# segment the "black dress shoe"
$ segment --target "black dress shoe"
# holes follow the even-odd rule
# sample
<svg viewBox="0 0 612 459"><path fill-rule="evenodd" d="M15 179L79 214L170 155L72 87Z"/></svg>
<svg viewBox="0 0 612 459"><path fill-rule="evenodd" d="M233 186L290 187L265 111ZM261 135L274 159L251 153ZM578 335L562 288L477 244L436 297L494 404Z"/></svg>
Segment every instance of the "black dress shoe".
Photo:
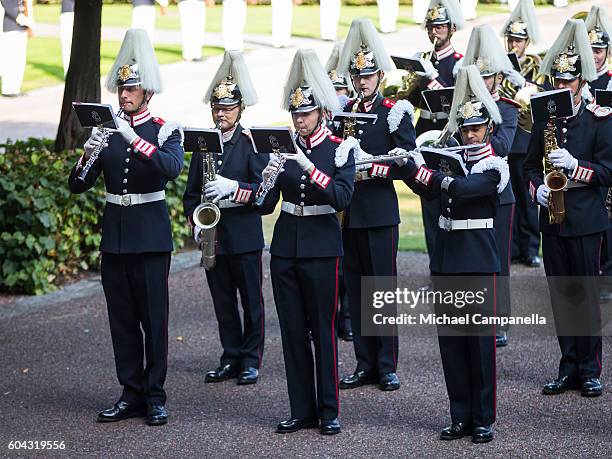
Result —
<svg viewBox="0 0 612 459"><path fill-rule="evenodd" d="M340 380L339 387L341 389L350 389L358 387L369 384L373 384L377 382L377 379L375 375L369 372L361 371L356 371L355 373Z"/></svg>
<svg viewBox="0 0 612 459"><path fill-rule="evenodd" d="M563 393L568 390L577 388L576 381L568 376L564 376L556 379L546 384L543 388L542 393L545 395L557 395Z"/></svg>
<svg viewBox="0 0 612 459"><path fill-rule="evenodd" d="M602 289L599 294L599 301L602 303L607 303L612 301L612 291L606 289Z"/></svg>
<svg viewBox="0 0 612 459"><path fill-rule="evenodd" d="M440 440L449 441L459 439L465 437L471 433L470 425L468 423L458 422L457 423L453 422L451 425L443 429L440 434Z"/></svg>
<svg viewBox="0 0 612 459"><path fill-rule="evenodd" d="M320 434L325 435L333 435L337 434L341 432L341 427L339 422L337 418L330 420L321 420L320 424L319 429Z"/></svg>
<svg viewBox="0 0 612 459"><path fill-rule="evenodd" d="M152 426L160 426L166 424L168 419L168 413L163 404L150 404L147 409L146 421L147 425Z"/></svg>
<svg viewBox="0 0 612 459"><path fill-rule="evenodd" d="M496 336L496 346L497 348L504 347L508 345L508 339L506 331L502 330L498 330Z"/></svg>
<svg viewBox="0 0 612 459"><path fill-rule="evenodd" d="M258 369L253 367L247 367L242 370L239 375L237 383L239 385L248 385L257 383L258 379Z"/></svg>
<svg viewBox="0 0 612 459"><path fill-rule="evenodd" d="M472 443L487 443L493 440L493 427L489 425L490 426L478 426L473 429L472 438Z"/></svg>
<svg viewBox="0 0 612 459"><path fill-rule="evenodd" d="M530 257L525 257L523 260L523 264L528 267L533 267L531 268L539 267L541 264L541 258L538 256L528 256Z"/></svg>
<svg viewBox="0 0 612 459"><path fill-rule="evenodd" d="M395 372L391 372L382 375L379 379L379 389L383 391L392 391L396 390L400 388L400 381Z"/></svg>
<svg viewBox="0 0 612 459"><path fill-rule="evenodd" d="M280 422L277 426L276 432L282 434L295 432L302 429L316 428L318 425L318 418L307 418L305 419L292 419L285 421Z"/></svg>
<svg viewBox="0 0 612 459"><path fill-rule="evenodd" d="M128 403L120 400L110 408L98 413L97 422L115 422L134 417L142 417L146 415L146 406L143 404Z"/></svg>
<svg viewBox="0 0 612 459"><path fill-rule="evenodd" d="M340 330L338 334L339 338L344 341L351 342L353 341L354 336L352 330L348 329L350 330Z"/></svg>
<svg viewBox="0 0 612 459"><path fill-rule="evenodd" d="M598 378L590 378L583 381L581 387L581 395L584 397L596 397L602 395L603 390L603 386Z"/></svg>
<svg viewBox="0 0 612 459"><path fill-rule="evenodd" d="M205 379L206 383L220 382L237 377L239 373L238 367L228 364L217 367L217 369L207 372Z"/></svg>

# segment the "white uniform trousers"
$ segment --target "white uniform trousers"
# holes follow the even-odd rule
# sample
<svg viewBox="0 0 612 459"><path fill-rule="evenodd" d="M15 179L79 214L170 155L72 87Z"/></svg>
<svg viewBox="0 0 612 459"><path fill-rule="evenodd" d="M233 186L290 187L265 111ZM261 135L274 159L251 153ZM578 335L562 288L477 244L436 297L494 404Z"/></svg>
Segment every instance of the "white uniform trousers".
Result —
<svg viewBox="0 0 612 459"><path fill-rule="evenodd" d="M155 7L152 5L141 5L133 7L132 14L132 23L131 27L134 28L144 29L147 33L149 37L152 44L154 43L155 21L156 16Z"/></svg>
<svg viewBox="0 0 612 459"><path fill-rule="evenodd" d="M285 47L290 45L291 37L292 15L292 0L271 0L272 12L272 42L274 47Z"/></svg>
<svg viewBox="0 0 612 459"><path fill-rule="evenodd" d="M330 40L335 41L337 37L337 27L340 16L341 4L341 0L320 0L320 22L321 38L324 40Z"/></svg>
<svg viewBox="0 0 612 459"><path fill-rule="evenodd" d="M25 71L27 50L27 31L19 31L0 32L0 59L2 62L2 95L20 94Z"/></svg>
<svg viewBox="0 0 612 459"><path fill-rule="evenodd" d="M380 28L381 33L388 33L396 31L396 23L398 15L399 5L399 0L378 0L378 5Z"/></svg>
<svg viewBox="0 0 612 459"><path fill-rule="evenodd" d="M184 59L189 61L202 58L202 47L204 43L205 16L206 8L205 2L200 0L186 0L178 3L178 7L181 23L182 47L183 49L182 54Z"/></svg>
<svg viewBox="0 0 612 459"><path fill-rule="evenodd" d="M72 40L73 29L74 19L74 12L66 12L60 14L60 34L62 58L64 74L66 74L69 66L70 60Z"/></svg>
<svg viewBox="0 0 612 459"><path fill-rule="evenodd" d="M429 5L430 1L428 0L413 0L413 18L414 22L418 24L422 24L425 20L427 9Z"/></svg>
<svg viewBox="0 0 612 459"><path fill-rule="evenodd" d="M472 20L477 17L476 8L478 0L461 0L461 6L463 15L465 20Z"/></svg>
<svg viewBox="0 0 612 459"><path fill-rule="evenodd" d="M245 0L223 0L222 32L225 50L238 50L242 51L244 48L244 42L243 37L246 20L247 10L247 6Z"/></svg>

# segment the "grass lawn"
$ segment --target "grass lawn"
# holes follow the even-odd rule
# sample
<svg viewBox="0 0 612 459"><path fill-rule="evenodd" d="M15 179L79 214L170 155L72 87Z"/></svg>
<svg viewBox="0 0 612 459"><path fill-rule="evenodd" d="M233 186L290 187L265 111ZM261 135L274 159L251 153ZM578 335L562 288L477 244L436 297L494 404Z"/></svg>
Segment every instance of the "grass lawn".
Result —
<svg viewBox="0 0 612 459"><path fill-rule="evenodd" d="M293 16L292 33L296 36L318 38L319 34L319 5L314 5L293 6ZM254 6L249 5L247 11L247 20L245 32L251 34L271 34L271 7L267 5ZM357 17L370 17L378 27L378 6L371 6L342 6L338 32L339 37L345 36L352 20ZM107 4L103 6L102 21L103 26L110 26L126 28L131 25L131 6L127 4ZM166 16L160 16L158 7L156 26L161 29L180 29L180 20L177 5L171 5ZM35 11L37 21L41 23L58 23L60 10L59 5L37 5ZM206 8L206 32L220 33L222 20L222 5ZM491 4L478 5L478 15L488 15L500 13L508 13L507 5ZM401 5L399 11L398 26L403 27L413 24L412 17L412 7Z"/></svg>
<svg viewBox="0 0 612 459"><path fill-rule="evenodd" d="M64 80L63 68L61 58L61 48L59 39L44 37L33 37L28 40L28 49L26 70L22 90L26 92L38 88L55 84L61 84ZM121 44L119 41L103 41L101 45L101 74L105 75L115 59ZM155 47L158 60L162 64L173 62L182 59L182 51L180 45L159 45ZM221 48L204 47L204 57L224 52Z"/></svg>
<svg viewBox="0 0 612 459"><path fill-rule="evenodd" d="M407 186L400 182L396 182L396 189L400 205L401 223L399 230L400 235L399 250L404 251L414 251L425 252L426 248L421 215L420 198L411 191ZM274 213L263 217L263 224L265 240L269 244L272 239L274 225L278 217L280 210L280 204Z"/></svg>

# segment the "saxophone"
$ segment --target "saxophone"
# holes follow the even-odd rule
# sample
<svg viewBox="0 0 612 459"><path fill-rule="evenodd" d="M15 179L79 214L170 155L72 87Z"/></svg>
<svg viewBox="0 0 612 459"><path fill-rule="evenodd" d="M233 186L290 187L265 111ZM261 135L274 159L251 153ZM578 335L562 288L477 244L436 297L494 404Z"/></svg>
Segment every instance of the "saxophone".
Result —
<svg viewBox="0 0 612 459"><path fill-rule="evenodd" d="M198 240L201 254L200 266L208 270L214 269L216 262L216 227L220 220L221 214L219 207L214 203L208 200L205 195L205 187L208 182L216 179L216 171L214 153L209 151L204 144L201 151L202 157L202 174L201 203L194 210L192 216L194 224L200 231ZM216 128L219 129L219 124L216 123Z"/></svg>
<svg viewBox="0 0 612 459"><path fill-rule="evenodd" d="M549 157L550 152L558 148L556 133L556 125L552 120L544 130L544 184L549 188L550 192L548 198L548 202L549 224L559 224L563 222L565 218L564 190L569 182L567 176L559 169L554 167L551 163Z"/></svg>
<svg viewBox="0 0 612 459"><path fill-rule="evenodd" d="M357 124L357 120L355 117L351 118L346 117L343 126L343 139L345 140L349 137L356 137L355 133L355 129ZM353 104L351 108L351 113L356 113L358 109L359 105L362 101L364 96L363 92L359 92L359 93Z"/></svg>

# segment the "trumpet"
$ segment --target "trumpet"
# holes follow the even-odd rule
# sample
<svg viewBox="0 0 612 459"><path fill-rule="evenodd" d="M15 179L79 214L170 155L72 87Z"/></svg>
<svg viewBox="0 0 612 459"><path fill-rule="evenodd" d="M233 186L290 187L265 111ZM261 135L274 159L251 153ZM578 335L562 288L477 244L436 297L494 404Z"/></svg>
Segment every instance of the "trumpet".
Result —
<svg viewBox="0 0 612 459"><path fill-rule="evenodd" d="M111 133L109 128L106 128L102 125L98 125L97 128L102 134L102 140L98 146L93 150L86 162L82 170L78 176L77 175L77 180L81 182L85 182L86 177L101 152L105 147L105 145L109 138ZM123 112L123 108L120 108L116 114L116 117L120 116Z"/></svg>
<svg viewBox="0 0 612 459"><path fill-rule="evenodd" d="M220 220L221 214L219 207L214 203L209 201L205 194L205 187L208 182L216 179L216 171L214 154L206 149L201 151L202 157L202 176L201 203L194 210L192 216L194 224L200 231L198 239L201 253L200 267L210 270L214 268L216 264L216 227ZM216 122L215 127L220 130L220 123Z"/></svg>

